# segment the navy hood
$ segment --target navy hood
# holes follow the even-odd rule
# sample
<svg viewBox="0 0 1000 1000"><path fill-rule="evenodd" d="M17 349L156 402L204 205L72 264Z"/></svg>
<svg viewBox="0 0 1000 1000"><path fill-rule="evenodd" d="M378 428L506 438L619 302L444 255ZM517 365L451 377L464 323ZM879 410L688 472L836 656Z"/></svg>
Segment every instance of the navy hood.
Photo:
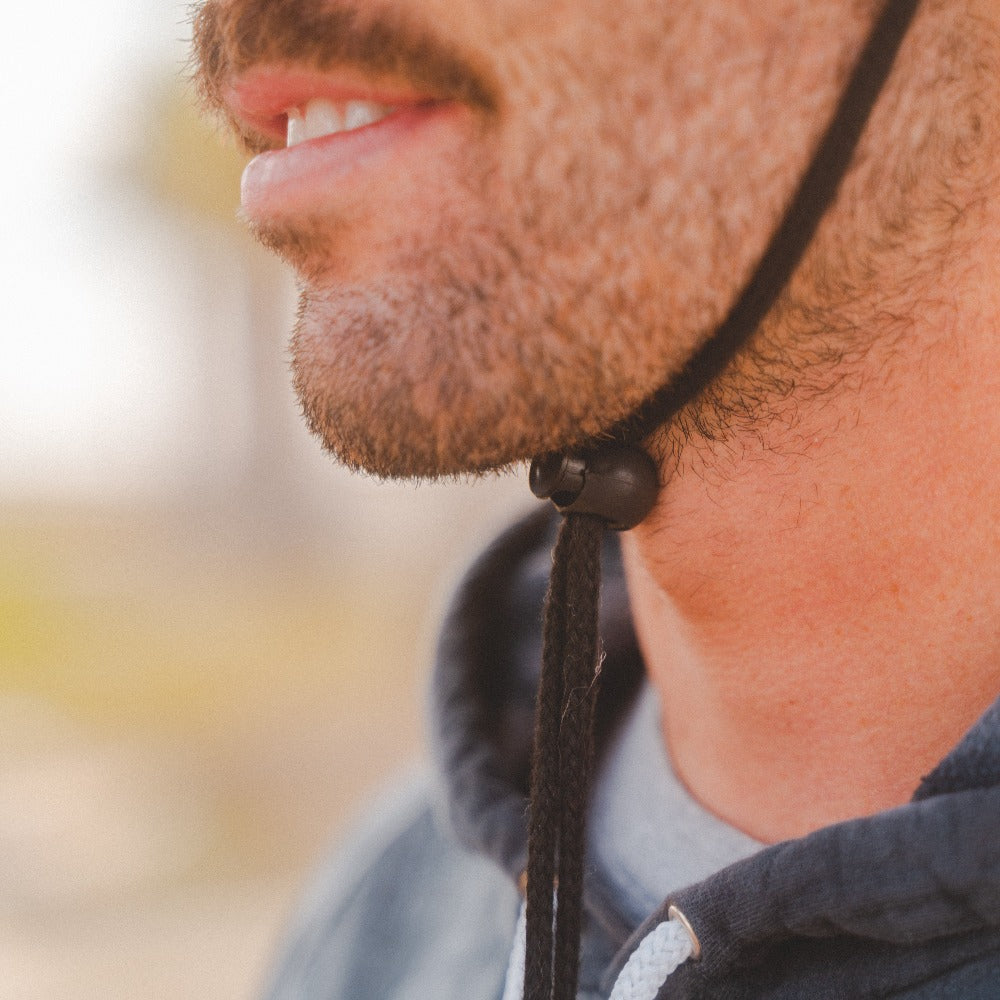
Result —
<svg viewBox="0 0 1000 1000"><path fill-rule="evenodd" d="M597 872L590 873L585 907L591 925L599 925L609 957L602 979L608 989L636 943L676 904L690 920L702 943L702 960L685 964L667 980L661 998L854 1000L868 997L1000 999L1000 702L996 703L925 780L905 807L824 828L806 837L777 844L675 894L639 928L629 926L616 911ZM433 689L434 743L453 830L464 845L495 860L516 883L525 867L530 749L541 640L541 610L558 518L546 508L514 526L476 562L455 599L442 634ZM633 699L645 673L630 621L617 543L612 536L605 551L601 625L606 655L598 704L598 754Z"/></svg>

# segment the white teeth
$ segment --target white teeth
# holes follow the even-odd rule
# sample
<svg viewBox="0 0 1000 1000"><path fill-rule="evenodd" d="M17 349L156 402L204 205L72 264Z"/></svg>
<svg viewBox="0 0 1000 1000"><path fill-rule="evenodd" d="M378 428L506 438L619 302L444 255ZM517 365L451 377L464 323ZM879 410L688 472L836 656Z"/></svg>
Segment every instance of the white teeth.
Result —
<svg viewBox="0 0 1000 1000"><path fill-rule="evenodd" d="M305 111L306 139L313 139L343 131L344 127L344 120L340 109L331 101L323 99L314 99L306 105Z"/></svg>
<svg viewBox="0 0 1000 1000"><path fill-rule="evenodd" d="M304 110L293 108L287 112L287 145L290 147L306 141L345 131L355 130L378 122L392 114L395 108L367 101L352 101L336 103L326 99L313 99L306 104Z"/></svg>
<svg viewBox="0 0 1000 1000"><path fill-rule="evenodd" d="M350 130L363 127L374 123L387 116L388 109L383 106L369 102L351 101L345 105L345 121L346 129Z"/></svg>
<svg viewBox="0 0 1000 1000"><path fill-rule="evenodd" d="M305 141L307 137L305 120L299 109L290 109L288 112L287 129L287 146L291 147Z"/></svg>

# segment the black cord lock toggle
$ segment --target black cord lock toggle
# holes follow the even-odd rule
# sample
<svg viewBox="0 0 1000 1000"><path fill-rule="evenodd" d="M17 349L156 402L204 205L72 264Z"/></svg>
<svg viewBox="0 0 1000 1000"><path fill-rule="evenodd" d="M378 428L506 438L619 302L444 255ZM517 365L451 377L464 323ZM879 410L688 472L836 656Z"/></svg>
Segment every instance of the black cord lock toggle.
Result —
<svg viewBox="0 0 1000 1000"><path fill-rule="evenodd" d="M584 454L566 454L552 453L536 457L531 463L529 479L530 487L536 497L551 500L561 514L586 513L601 517L612 530L624 531L635 527L650 513L660 489L657 465L645 451L635 446L611 444Z"/></svg>

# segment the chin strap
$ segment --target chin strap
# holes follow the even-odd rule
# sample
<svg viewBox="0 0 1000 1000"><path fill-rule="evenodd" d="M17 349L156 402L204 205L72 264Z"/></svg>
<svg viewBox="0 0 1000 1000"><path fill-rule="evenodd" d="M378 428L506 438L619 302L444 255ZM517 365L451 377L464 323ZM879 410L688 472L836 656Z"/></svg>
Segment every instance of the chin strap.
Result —
<svg viewBox="0 0 1000 1000"><path fill-rule="evenodd" d="M540 456L532 462L529 484L537 497L551 499L564 518L555 547L544 623L542 667L537 706L531 783L526 900L525 1000L576 1000L585 854L585 823L591 773L594 708L601 661L598 631L601 544L604 529L627 530L642 522L653 507L660 487L656 465L638 444L702 393L726 368L766 316L801 261L852 162L857 145L917 9L920 0L887 0L849 80L838 108L760 264L725 321L676 377L651 397L636 412L612 428L602 442L573 454Z"/></svg>

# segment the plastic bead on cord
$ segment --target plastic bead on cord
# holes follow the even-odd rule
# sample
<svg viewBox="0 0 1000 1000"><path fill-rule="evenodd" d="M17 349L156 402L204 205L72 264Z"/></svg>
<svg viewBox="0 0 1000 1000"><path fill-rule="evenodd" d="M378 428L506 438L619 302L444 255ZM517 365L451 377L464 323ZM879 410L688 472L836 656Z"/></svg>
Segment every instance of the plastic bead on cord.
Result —
<svg viewBox="0 0 1000 1000"><path fill-rule="evenodd" d="M588 456L551 454L537 458L531 463L529 484L534 495L541 499L550 499L561 514L586 513L599 516L610 530L626 531L640 524L650 512L655 503L660 487L658 469L651 457L642 449L634 446L609 445Z"/></svg>

